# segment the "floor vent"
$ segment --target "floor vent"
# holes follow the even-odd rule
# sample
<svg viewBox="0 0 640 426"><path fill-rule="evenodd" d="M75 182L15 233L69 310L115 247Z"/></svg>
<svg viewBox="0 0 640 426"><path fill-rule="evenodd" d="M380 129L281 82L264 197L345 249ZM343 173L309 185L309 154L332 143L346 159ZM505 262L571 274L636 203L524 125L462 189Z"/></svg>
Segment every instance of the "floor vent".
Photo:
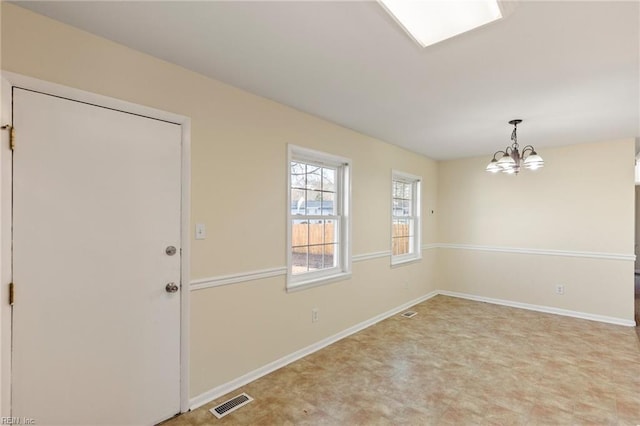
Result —
<svg viewBox="0 0 640 426"><path fill-rule="evenodd" d="M416 311L407 311L402 314L403 317L410 318L418 314L417 313Z"/></svg>
<svg viewBox="0 0 640 426"><path fill-rule="evenodd" d="M209 411L219 419L232 412L254 400L250 396L245 393L239 395L209 410Z"/></svg>

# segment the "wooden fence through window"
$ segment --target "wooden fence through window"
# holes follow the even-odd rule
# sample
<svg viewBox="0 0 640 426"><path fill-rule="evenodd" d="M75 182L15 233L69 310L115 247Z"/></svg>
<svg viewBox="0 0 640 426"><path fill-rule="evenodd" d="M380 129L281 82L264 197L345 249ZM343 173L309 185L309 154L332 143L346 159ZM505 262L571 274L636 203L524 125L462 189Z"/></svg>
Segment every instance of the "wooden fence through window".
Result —
<svg viewBox="0 0 640 426"><path fill-rule="evenodd" d="M315 254L319 255L326 254L332 255L334 251L334 244L330 244L337 241L334 236L334 223L327 223L325 224L320 223L294 224L292 227L292 244L294 253L307 253L307 245L310 245L309 250L309 254ZM396 224L392 225L394 229L393 235L398 236L404 236L399 238L393 238L392 245L392 251L394 255L399 254L408 253L409 249L409 225L405 224Z"/></svg>

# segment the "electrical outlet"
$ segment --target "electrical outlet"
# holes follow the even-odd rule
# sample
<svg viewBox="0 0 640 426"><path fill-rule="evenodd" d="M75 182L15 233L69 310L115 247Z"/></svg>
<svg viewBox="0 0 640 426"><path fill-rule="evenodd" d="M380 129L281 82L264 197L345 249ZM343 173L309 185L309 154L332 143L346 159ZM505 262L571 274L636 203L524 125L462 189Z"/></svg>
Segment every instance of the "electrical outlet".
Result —
<svg viewBox="0 0 640 426"><path fill-rule="evenodd" d="M558 284L560 285L556 285L555 289L555 293L558 295L564 295L564 291L565 291L564 285Z"/></svg>
<svg viewBox="0 0 640 426"><path fill-rule="evenodd" d="M313 308L311 313L311 317L312 323L318 322L319 318L319 312L318 308Z"/></svg>

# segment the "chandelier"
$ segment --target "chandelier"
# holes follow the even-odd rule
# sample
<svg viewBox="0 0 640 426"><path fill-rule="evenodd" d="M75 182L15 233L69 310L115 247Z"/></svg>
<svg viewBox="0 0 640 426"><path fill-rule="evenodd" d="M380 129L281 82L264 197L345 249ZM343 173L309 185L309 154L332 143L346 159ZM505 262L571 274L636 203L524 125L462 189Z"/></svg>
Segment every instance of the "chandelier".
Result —
<svg viewBox="0 0 640 426"><path fill-rule="evenodd" d="M520 153L519 149L519 145L517 141L517 125L523 121L520 119L515 119L508 122L514 126L511 136L512 144L503 151L497 151L493 156L492 161L486 166L486 171L493 173L501 172L509 174L518 174L522 164L526 169L535 170L544 166L544 161L536 152L534 148L530 145L525 146ZM498 154L502 154L500 159L495 158Z"/></svg>

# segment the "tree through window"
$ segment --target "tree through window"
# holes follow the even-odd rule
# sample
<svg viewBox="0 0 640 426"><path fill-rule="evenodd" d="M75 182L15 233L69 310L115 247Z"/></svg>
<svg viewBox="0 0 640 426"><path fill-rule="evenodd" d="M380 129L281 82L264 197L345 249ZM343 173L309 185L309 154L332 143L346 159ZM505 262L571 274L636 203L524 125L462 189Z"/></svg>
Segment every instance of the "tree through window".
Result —
<svg viewBox="0 0 640 426"><path fill-rule="evenodd" d="M289 286L344 273L348 270L346 251L346 242L348 225L346 216L347 198L348 161L308 150L292 147L289 164L289 250Z"/></svg>

